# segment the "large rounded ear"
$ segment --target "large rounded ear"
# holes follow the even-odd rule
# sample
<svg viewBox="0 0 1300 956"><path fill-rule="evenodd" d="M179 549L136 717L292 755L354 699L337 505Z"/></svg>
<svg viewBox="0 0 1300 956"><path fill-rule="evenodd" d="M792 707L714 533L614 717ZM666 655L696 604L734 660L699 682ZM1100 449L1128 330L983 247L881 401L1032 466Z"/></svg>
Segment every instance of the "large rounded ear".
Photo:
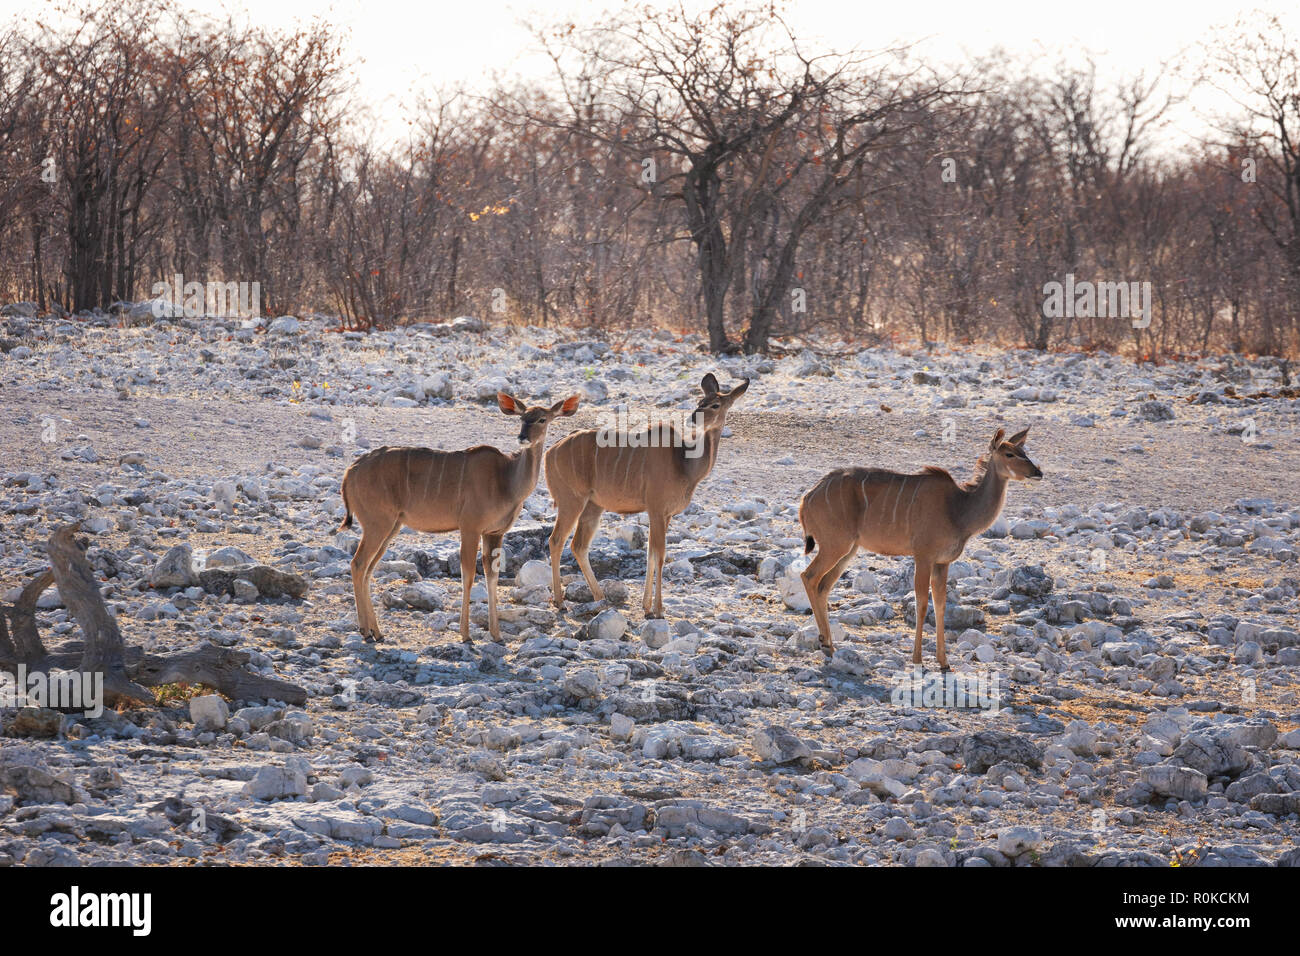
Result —
<svg viewBox="0 0 1300 956"><path fill-rule="evenodd" d="M580 400L580 396L575 394L551 407L553 413L565 416L571 416L576 412Z"/></svg>
<svg viewBox="0 0 1300 956"><path fill-rule="evenodd" d="M720 386L715 376L711 373L707 373L704 377L701 383L701 388L706 396L712 396L720 393Z"/></svg>
<svg viewBox="0 0 1300 956"><path fill-rule="evenodd" d="M990 450L995 450L999 447L1003 440L1005 435L1005 430L1000 428L996 432L991 441L989 446Z"/></svg>
<svg viewBox="0 0 1300 956"><path fill-rule="evenodd" d="M498 392L497 397L500 410L507 415L516 415L521 413L521 406L513 397L504 392Z"/></svg>
<svg viewBox="0 0 1300 956"><path fill-rule="evenodd" d="M1027 426L1026 428L1010 437L1007 441L1013 446L1020 447L1024 444L1029 429Z"/></svg>
<svg viewBox="0 0 1300 956"><path fill-rule="evenodd" d="M732 388L727 394L727 398L732 401L738 398L746 392L750 383L750 379L744 379L741 384Z"/></svg>

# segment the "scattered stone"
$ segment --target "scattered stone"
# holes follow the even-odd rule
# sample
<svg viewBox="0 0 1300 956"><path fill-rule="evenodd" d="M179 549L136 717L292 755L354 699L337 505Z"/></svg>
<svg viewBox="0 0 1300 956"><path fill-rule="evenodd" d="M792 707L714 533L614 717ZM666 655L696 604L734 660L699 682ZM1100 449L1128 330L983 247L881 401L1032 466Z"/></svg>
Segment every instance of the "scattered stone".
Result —
<svg viewBox="0 0 1300 956"><path fill-rule="evenodd" d="M760 759L782 765L805 760L812 756L812 750L808 745L787 730L778 726L769 725L755 732L752 739L755 751Z"/></svg>
<svg viewBox="0 0 1300 956"><path fill-rule="evenodd" d="M961 746L961 758L965 772L982 774L995 765L1004 762L1021 765L1034 769L1040 769L1044 752L1025 737L1003 731L987 730L972 734L963 740Z"/></svg>
<svg viewBox="0 0 1300 956"><path fill-rule="evenodd" d="M646 621L641 630L640 635L642 640L646 646L652 649L659 649L668 644L672 636L671 627L667 621L662 619L651 619Z"/></svg>
<svg viewBox="0 0 1300 956"><path fill-rule="evenodd" d="M1150 400L1142 403L1139 409L1139 415L1144 421L1153 422L1169 421L1174 420L1175 414L1172 406L1167 403L1154 400Z"/></svg>
<svg viewBox="0 0 1300 956"><path fill-rule="evenodd" d="M208 554L203 563L203 568L225 568L240 565L246 565L255 563L253 558L237 547L227 546L215 550Z"/></svg>
<svg viewBox="0 0 1300 956"><path fill-rule="evenodd" d="M1053 590L1054 580L1046 573L1041 565L1018 566L1012 572L1008 585L1009 589L1014 593L1025 595L1031 597L1043 597Z"/></svg>
<svg viewBox="0 0 1300 956"><path fill-rule="evenodd" d="M1174 760L1203 774L1207 777L1222 776L1235 777L1250 765L1250 756L1244 747L1222 737L1203 733L1188 735L1172 754Z"/></svg>
<svg viewBox="0 0 1300 956"><path fill-rule="evenodd" d="M30 706L19 708L4 720L3 731L5 736L17 738L50 739L58 737L63 729L64 715L59 711L48 708Z"/></svg>
<svg viewBox="0 0 1300 956"><path fill-rule="evenodd" d="M253 799L265 801L305 795L307 791L307 782L305 774L299 770L280 766L264 765L257 770L255 776L243 788L244 794Z"/></svg>
<svg viewBox="0 0 1300 956"><path fill-rule="evenodd" d="M586 630L589 637L594 640L617 641L622 638L627 628L627 622L621 613L613 609L607 609L596 616L587 626Z"/></svg>
<svg viewBox="0 0 1300 956"><path fill-rule="evenodd" d="M257 597L266 598L288 597L301 598L307 593L308 580L300 574L282 571L263 565L234 565L221 568L207 568L199 573L199 583L209 594L229 594L236 596L235 582L243 580L255 588Z"/></svg>
<svg viewBox="0 0 1300 956"><path fill-rule="evenodd" d="M217 695L208 695L191 698L189 705L190 715L197 731L213 731L222 730L226 727L229 715L229 709L224 699Z"/></svg>
<svg viewBox="0 0 1300 956"><path fill-rule="evenodd" d="M21 804L72 804L84 801L86 797L73 785L36 766L18 765L0 766L0 788L13 794Z"/></svg>
<svg viewBox="0 0 1300 956"><path fill-rule="evenodd" d="M1016 826L999 831L997 841L997 849L1005 856L1013 859L1029 852L1034 851L1045 842L1043 835L1039 830L1021 826Z"/></svg>
<svg viewBox="0 0 1300 956"><path fill-rule="evenodd" d="M552 583L551 569L548 563L538 560L531 560L524 563L520 568L516 577L518 586L528 588L549 587Z"/></svg>
<svg viewBox="0 0 1300 956"><path fill-rule="evenodd" d="M180 544L170 548L149 573L149 586L155 589L187 588L195 585L199 581L193 566L193 555L191 547L187 544Z"/></svg>

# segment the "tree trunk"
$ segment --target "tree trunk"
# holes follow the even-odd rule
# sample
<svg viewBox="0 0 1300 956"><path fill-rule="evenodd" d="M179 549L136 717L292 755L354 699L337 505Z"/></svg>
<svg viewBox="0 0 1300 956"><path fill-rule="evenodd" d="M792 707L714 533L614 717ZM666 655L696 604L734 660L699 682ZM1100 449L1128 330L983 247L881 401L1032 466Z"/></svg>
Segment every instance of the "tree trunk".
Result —
<svg viewBox="0 0 1300 956"><path fill-rule="evenodd" d="M153 695L126 677L124 670L124 641L115 620L104 602L93 573L85 556L84 545L72 537L80 525L74 524L58 528L48 541L47 548L52 564L53 576L65 606L77 621L85 638L81 668L84 673L103 673L106 703L113 707L119 699L153 702Z"/></svg>
<svg viewBox="0 0 1300 956"><path fill-rule="evenodd" d="M683 191L692 238L695 244L711 352L718 354L728 351L730 346L725 327L725 302L731 278L726 237L721 224L719 203L721 185L714 157L706 157L693 161L692 169L687 173Z"/></svg>
<svg viewBox="0 0 1300 956"><path fill-rule="evenodd" d="M457 281L461 244L461 237L459 233L453 236L449 257L447 286L446 291L446 313L454 316L456 312L457 290Z"/></svg>
<svg viewBox="0 0 1300 956"><path fill-rule="evenodd" d="M247 652L206 644L178 654L163 657L145 654L138 648L128 648L104 600L85 555L84 546L73 537L79 526L75 524L56 529L47 546L53 567L29 582L8 615L13 634L0 614L0 662L8 666L23 664L45 670L79 669L84 673L103 673L104 705L115 706L122 701L156 703L152 694L141 685L155 686L186 681L213 687L232 699L272 699L300 705L307 701L307 690L287 682L259 674L245 667L250 657ZM51 583L57 583L63 602L81 627L85 640L79 645L71 641L55 653L46 652L36 628L35 605L40 595Z"/></svg>

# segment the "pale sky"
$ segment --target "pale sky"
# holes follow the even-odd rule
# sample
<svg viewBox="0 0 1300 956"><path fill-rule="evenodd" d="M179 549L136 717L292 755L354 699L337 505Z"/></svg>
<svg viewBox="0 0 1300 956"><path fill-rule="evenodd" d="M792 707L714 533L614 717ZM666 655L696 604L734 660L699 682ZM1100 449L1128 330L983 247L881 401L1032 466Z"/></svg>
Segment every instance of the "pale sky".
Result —
<svg viewBox="0 0 1300 956"><path fill-rule="evenodd" d="M1300 5L1291 0L1087 0L1081 4L1048 0L894 0L794 0L786 6L786 18L806 48L874 50L906 43L935 64L956 62L1000 48L1020 55L1047 54L1047 62L1091 51L1104 75L1119 75L1174 58L1244 11L1260 9L1278 13L1295 29L1300 23ZM522 0L468 0L454 3L395 0L262 0L188 0L182 5L211 14L236 9L254 22L283 27L319 16L349 31L346 47L357 60L358 95L375 108L382 129L400 130L403 110L422 90L460 85L483 90L494 76L549 77L554 67L537 53L527 23L551 23L565 18L583 24L615 5L606 0L552 0L551 4ZM49 7L50 0L0 0L2 17L27 16ZM677 5L663 0L643 0L642 6L665 8ZM712 1L685 0L687 8L699 8ZM1191 126L1195 120L1179 115L1179 125Z"/></svg>

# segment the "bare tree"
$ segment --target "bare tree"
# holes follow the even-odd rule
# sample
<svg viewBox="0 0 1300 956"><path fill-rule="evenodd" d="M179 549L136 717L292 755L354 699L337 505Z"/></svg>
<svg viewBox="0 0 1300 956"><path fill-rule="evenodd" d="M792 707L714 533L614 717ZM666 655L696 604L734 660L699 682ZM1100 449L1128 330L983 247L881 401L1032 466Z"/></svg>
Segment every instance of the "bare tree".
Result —
<svg viewBox="0 0 1300 956"><path fill-rule="evenodd" d="M1237 116L1226 124L1229 143L1243 147L1239 180L1252 188L1252 207L1257 220L1281 253L1286 267L1281 278L1293 317L1300 309L1300 59L1299 38L1290 34L1279 16L1271 14L1256 14L1242 18L1208 48L1207 79L1230 97L1237 107Z"/></svg>

